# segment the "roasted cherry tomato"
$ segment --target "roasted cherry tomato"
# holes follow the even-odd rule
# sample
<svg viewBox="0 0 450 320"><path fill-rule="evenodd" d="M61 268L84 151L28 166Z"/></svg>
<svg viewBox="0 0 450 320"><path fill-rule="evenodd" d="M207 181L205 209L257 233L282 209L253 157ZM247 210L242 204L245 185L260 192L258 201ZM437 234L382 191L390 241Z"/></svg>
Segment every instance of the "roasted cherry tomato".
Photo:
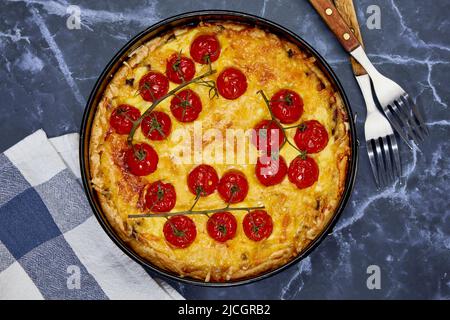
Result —
<svg viewBox="0 0 450 320"><path fill-rule="evenodd" d="M271 110L275 117L280 120L281 123L289 124L298 121L303 113L303 99L295 92L291 90L287 89L282 89L273 95L270 101Z"/></svg>
<svg viewBox="0 0 450 320"><path fill-rule="evenodd" d="M141 78L139 82L139 92L141 96L144 100L152 102L157 99L162 97L168 92L169 86L169 82L166 76L159 72L150 71Z"/></svg>
<svg viewBox="0 0 450 320"><path fill-rule="evenodd" d="M210 217L207 222L207 229L209 236L219 242L224 242L231 239L235 237L237 226L237 221L235 217L229 212L217 212Z"/></svg>
<svg viewBox="0 0 450 320"><path fill-rule="evenodd" d="M198 63L202 64L206 64L216 61L219 57L221 50L220 43L215 35L198 35L194 40L191 45L190 50L190 54L193 59Z"/></svg>
<svg viewBox="0 0 450 320"><path fill-rule="evenodd" d="M195 92L190 89L186 89L174 95L171 101L171 111L173 115L178 121L185 122L192 122L198 118L199 114L202 110L202 103L200 98Z"/></svg>
<svg viewBox="0 0 450 320"><path fill-rule="evenodd" d="M223 70L219 75L217 79L217 89L221 96L227 99L232 100L236 99L246 92L247 86L247 82L246 77L240 70L230 67Z"/></svg>
<svg viewBox="0 0 450 320"><path fill-rule="evenodd" d="M174 216L168 219L165 223L163 228L163 232L166 239L170 244L178 248L186 248L195 240L197 233L195 224L192 219L186 216L180 215L178 216Z"/></svg>
<svg viewBox="0 0 450 320"><path fill-rule="evenodd" d="M294 137L294 140L299 149L308 153L316 153L322 151L326 146L328 142L328 135L327 131L323 125L319 122L315 120L309 120L311 121L306 121L299 126Z"/></svg>
<svg viewBox="0 0 450 320"><path fill-rule="evenodd" d="M216 171L211 165L201 164L196 167L189 173L188 178L188 185L189 189L194 195L207 196L211 194L216 190L219 180L219 178Z"/></svg>
<svg viewBox="0 0 450 320"><path fill-rule="evenodd" d="M163 140L167 138L170 133L171 129L171 119L166 113L158 111L153 111L147 116L143 119L141 123L141 127L143 134L147 137L152 140Z"/></svg>
<svg viewBox="0 0 450 320"><path fill-rule="evenodd" d="M263 120L255 126L254 131L252 138L252 143L256 146L259 151L263 151L264 153L269 155L273 152L277 153L284 142L285 138L283 131L274 120Z"/></svg>
<svg viewBox="0 0 450 320"><path fill-rule="evenodd" d="M112 113L110 119L110 124L113 129L119 134L129 134L133 126L133 122L137 120L141 116L140 110L132 106L126 104L122 104L115 108Z"/></svg>
<svg viewBox="0 0 450 320"><path fill-rule="evenodd" d="M166 69L166 75L169 80L175 83L180 84L184 82L192 80L195 74L195 64L193 60L180 54L175 53L167 60Z"/></svg>
<svg viewBox="0 0 450 320"><path fill-rule="evenodd" d="M237 170L230 170L225 173L221 178L218 185L218 191L223 200L228 203L236 203L240 202L244 200L248 193L249 187L248 182L244 174Z"/></svg>
<svg viewBox="0 0 450 320"><path fill-rule="evenodd" d="M290 163L288 171L288 175L289 181L296 185L298 189L303 189L311 186L318 180L319 174L319 169L317 164L313 158L307 157L298 156Z"/></svg>
<svg viewBox="0 0 450 320"><path fill-rule="evenodd" d="M145 176L155 171L159 160L158 156L155 150L149 145L145 143L136 144L125 152L125 161L128 171L133 174L137 176Z"/></svg>
<svg viewBox="0 0 450 320"><path fill-rule="evenodd" d="M168 212L174 208L176 201L176 193L175 189L173 185L169 183L165 183L159 180L150 184L147 189L145 197L145 202L148 209L153 212Z"/></svg>
<svg viewBox="0 0 450 320"><path fill-rule="evenodd" d="M255 210L245 215L243 222L243 228L245 233L248 238L254 241L260 241L269 237L273 230L273 222L271 216L264 210Z"/></svg>
<svg viewBox="0 0 450 320"><path fill-rule="evenodd" d="M271 156L265 156L258 158L256 165L256 175L258 179L262 184L266 186L270 186L275 185L281 183L286 175L287 171L287 165L285 159L280 155L275 155Z"/></svg>

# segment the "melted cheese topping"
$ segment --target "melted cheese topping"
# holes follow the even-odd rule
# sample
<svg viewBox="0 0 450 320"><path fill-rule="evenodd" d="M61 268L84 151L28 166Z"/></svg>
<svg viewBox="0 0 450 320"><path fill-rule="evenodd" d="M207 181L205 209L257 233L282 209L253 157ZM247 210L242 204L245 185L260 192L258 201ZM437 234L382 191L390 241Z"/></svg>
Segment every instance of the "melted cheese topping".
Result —
<svg viewBox="0 0 450 320"><path fill-rule="evenodd" d="M204 25L191 29L176 30L176 38L166 36L151 41L137 51L111 82L99 107L94 124L91 147L93 182L99 192L109 219L116 222L115 227L125 234L124 238L133 242L133 247L155 264L180 274L212 281L221 281L246 277L278 267L296 256L321 232L333 214L340 201L346 177L346 164L350 149L345 114L340 104L340 99L321 72L315 66L313 58L308 57L295 46L259 29L227 24L222 26L214 25ZM148 183L161 179L174 185L177 195L176 206L172 211L188 210L194 201L194 196L187 188L187 175L197 164L176 164L173 150L180 141L180 136L173 134L163 141L151 141L145 138L139 128L135 136L135 143L143 141L153 146L159 155L158 169L154 174L141 178L133 177L120 168L126 136L113 133L109 130L109 116L114 108L123 103L131 104L144 112L150 105L137 92L139 80L149 69L165 73L166 59L174 53L181 52L189 57L190 43L200 33L216 33L222 48L219 59L211 65L218 71L208 79L214 80L223 68L233 66L243 71L247 78L248 88L244 95L235 100L227 100L222 97L209 99L209 88L196 84L188 86L201 96L203 110L195 123L201 122L203 133L210 129L218 129L224 136L227 128L248 130L264 119L270 119L270 114L257 90L263 90L269 98L280 89L285 88L293 90L300 94L304 101L304 113L298 123L312 118L321 122L329 132L328 146L321 153L309 155L318 163L320 173L318 181L311 187L299 191L286 177L281 184L269 187L261 185L255 175L254 163L210 163L217 171L220 176L229 169L239 169L246 175L250 188L245 201L232 206L255 206L264 205L274 222L273 232L269 238L260 242L254 242L245 236L242 226L245 211L233 211L238 223L236 237L224 243L217 242L208 236L206 229L207 216L191 215L197 227L197 237L189 247L184 249L173 248L165 240L162 232L166 218L128 219L127 215L141 212L138 208L142 200L143 187ZM194 131L194 123L180 123L170 113L170 98L162 102L155 110L166 112L172 119L172 133L179 129ZM210 196L201 198L196 207L198 210L224 207L225 203L216 192ZM299 154L288 144L280 151L288 163ZM213 139L203 138L203 147L214 148L219 142ZM196 64L196 76L207 71L208 66ZM288 137L292 142L295 130L288 130ZM125 84L125 80L134 78L133 86ZM176 84L170 83L170 89L176 88Z"/></svg>

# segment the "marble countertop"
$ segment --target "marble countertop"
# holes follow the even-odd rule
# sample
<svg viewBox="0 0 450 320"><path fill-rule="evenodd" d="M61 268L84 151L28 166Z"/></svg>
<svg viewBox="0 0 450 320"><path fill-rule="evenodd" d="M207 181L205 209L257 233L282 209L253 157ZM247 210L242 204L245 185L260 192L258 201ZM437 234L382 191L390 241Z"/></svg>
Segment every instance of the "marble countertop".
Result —
<svg viewBox="0 0 450 320"><path fill-rule="evenodd" d="M406 183L377 191L372 178L364 143L360 147L359 171L353 194L334 230L311 255L277 275L252 284L229 288L207 288L170 282L187 298L250 299L366 298L405 298L450 299L450 166L449 91L447 86L450 79L450 2L446 0L425 1L375 0L355 0L368 53L375 63L386 75L394 77L415 97L432 132L420 149L410 150L401 144L401 154ZM321 53L336 72L348 95L353 111L358 114L357 125L359 139L364 142L365 107L345 53L306 0L203 1L136 1L91 1L1 0L0 5L0 91L2 98L0 106L0 152L41 127L51 136L78 131L87 98L97 78L109 60L132 36L161 19L183 12L204 9L230 9L259 15L279 23L300 35ZM81 10L81 29L66 28L67 7L75 3ZM381 8L381 29L370 30L366 25L368 7L375 4ZM380 267L381 288L369 290L367 286L367 268L372 265Z"/></svg>

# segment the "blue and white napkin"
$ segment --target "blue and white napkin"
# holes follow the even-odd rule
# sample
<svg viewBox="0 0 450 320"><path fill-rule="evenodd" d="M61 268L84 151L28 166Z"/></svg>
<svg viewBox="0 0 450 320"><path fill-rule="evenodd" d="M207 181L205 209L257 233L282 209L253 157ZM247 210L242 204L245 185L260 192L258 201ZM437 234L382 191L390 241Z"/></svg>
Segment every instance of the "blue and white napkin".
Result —
<svg viewBox="0 0 450 320"><path fill-rule="evenodd" d="M140 266L123 253L109 238L98 223L92 212L80 183L80 172L78 160L78 134L71 134L55 138L48 139L44 131L38 130L0 155L0 299L184 299L181 295L166 283L161 280L155 280Z"/></svg>

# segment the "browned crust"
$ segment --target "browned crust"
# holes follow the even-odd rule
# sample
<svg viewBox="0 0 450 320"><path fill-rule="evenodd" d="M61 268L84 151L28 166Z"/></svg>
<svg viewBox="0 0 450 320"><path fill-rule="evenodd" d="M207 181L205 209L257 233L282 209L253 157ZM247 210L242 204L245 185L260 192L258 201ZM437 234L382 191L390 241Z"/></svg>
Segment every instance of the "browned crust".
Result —
<svg viewBox="0 0 450 320"><path fill-rule="evenodd" d="M121 217L119 213L109 200L100 168L100 156L102 151L102 144L107 134L102 128L108 127L104 124L109 120L106 116L110 101L116 94L117 84L125 79L128 68L133 68L156 47L163 44L170 35L166 35L161 38L154 39L136 50L114 76L104 93L103 98L98 106L91 132L90 149L90 169L93 178L92 183L98 195L104 214L111 226L125 243L140 256L149 261L157 267L182 276L207 281L226 281L247 279L277 268L287 263L304 250L324 229L334 215L346 186L347 174L351 154L348 117L339 93L333 90L329 80L317 66L315 59L311 57L309 66L316 77L320 79L326 89L330 91L330 97L336 116L336 126L333 134L341 144L339 160L337 167L339 174L339 198L336 204L324 204L320 214L309 228L304 227L297 230L296 237L299 241L294 245L282 250L273 252L270 258L248 268L221 270L206 270L202 268L195 268L183 262L172 259L164 252L160 252L154 249L149 241L135 233L132 228ZM292 49L296 54L303 54L297 47L290 43L284 42L285 46ZM224 26L233 28L232 24Z"/></svg>

